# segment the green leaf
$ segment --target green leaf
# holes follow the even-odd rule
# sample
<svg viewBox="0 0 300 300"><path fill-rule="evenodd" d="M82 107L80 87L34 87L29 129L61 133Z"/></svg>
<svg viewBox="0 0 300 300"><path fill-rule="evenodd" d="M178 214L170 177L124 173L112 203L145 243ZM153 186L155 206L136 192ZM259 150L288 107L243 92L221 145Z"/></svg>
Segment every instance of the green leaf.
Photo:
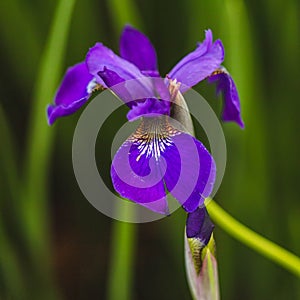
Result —
<svg viewBox="0 0 300 300"><path fill-rule="evenodd" d="M30 119L28 139L28 143L25 155L24 178L22 194L21 208L28 247L37 272L40 285L45 284L44 287L38 286L41 290L53 285L50 279L52 275L50 259L49 222L47 202L47 177L49 168L50 156L52 149L54 133L54 128L50 128L47 123L46 116L46 106L53 101L54 94L63 71L63 58L65 56L71 19L76 0L59 0L55 12L49 35L47 39L42 57L35 88L34 99Z"/></svg>

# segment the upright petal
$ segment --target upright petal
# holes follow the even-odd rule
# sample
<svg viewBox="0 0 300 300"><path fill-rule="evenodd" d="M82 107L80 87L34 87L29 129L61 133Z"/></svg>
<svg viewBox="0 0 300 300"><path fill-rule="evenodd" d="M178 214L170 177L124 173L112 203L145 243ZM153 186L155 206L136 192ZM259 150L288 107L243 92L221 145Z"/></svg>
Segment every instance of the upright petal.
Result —
<svg viewBox="0 0 300 300"><path fill-rule="evenodd" d="M157 58L155 49L151 43L147 36L146 37L143 33L128 25L124 27L120 40L120 55L125 59L129 61L138 67L142 71L148 75L151 76L155 75L158 76L157 63Z"/></svg>
<svg viewBox="0 0 300 300"><path fill-rule="evenodd" d="M48 122L51 126L55 121L56 119L60 117L69 115L77 111L88 100L89 94L87 88L94 76L90 75L86 66L85 62L81 62L67 69L66 73L56 94L55 98L54 105L49 105L47 109Z"/></svg>
<svg viewBox="0 0 300 300"><path fill-rule="evenodd" d="M221 40L216 40L213 44L212 39L212 34L211 30L207 30L205 39L202 43L198 44L197 48L192 52L187 55L175 65L175 67L169 72L168 76L172 79L182 83L179 91L184 92L201 81L207 77L215 70L219 68L224 59L224 50Z"/></svg>
<svg viewBox="0 0 300 300"><path fill-rule="evenodd" d="M99 81L99 83L106 81L112 87L117 83L126 81L126 85L130 86L128 89L133 96L134 101L137 94L141 95L153 95L153 85L150 80L145 77L135 65L117 55L111 50L100 43L98 43L90 49L87 55L86 60L88 68L90 73L96 77ZM141 96L138 98L146 98L146 96ZM107 70L109 72L104 72Z"/></svg>
<svg viewBox="0 0 300 300"><path fill-rule="evenodd" d="M98 72L103 71L105 67L110 70L115 72L117 75L125 80L135 79L144 76L140 71L135 65L124 59L115 54L112 50L106 47L101 43L96 43L96 45L90 49L86 57L86 62L90 73L98 78Z"/></svg>
<svg viewBox="0 0 300 300"><path fill-rule="evenodd" d="M213 35L211 30L209 29L205 31L205 38L203 42L202 43L198 42L197 45L198 55L201 55L206 53L208 48L209 49L212 46L213 42Z"/></svg>
<svg viewBox="0 0 300 300"><path fill-rule="evenodd" d="M223 121L231 121L235 122L242 128L244 128L244 123L241 117L240 101L236 86L232 78L225 68L221 68L208 77L208 81L211 83L216 83L217 90L217 94L222 92L224 100L224 104L222 116Z"/></svg>

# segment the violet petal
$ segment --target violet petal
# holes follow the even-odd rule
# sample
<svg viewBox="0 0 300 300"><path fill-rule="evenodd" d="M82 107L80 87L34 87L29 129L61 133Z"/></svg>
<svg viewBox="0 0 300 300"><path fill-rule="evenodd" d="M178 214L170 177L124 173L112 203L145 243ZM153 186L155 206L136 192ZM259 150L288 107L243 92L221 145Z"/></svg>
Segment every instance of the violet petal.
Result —
<svg viewBox="0 0 300 300"><path fill-rule="evenodd" d="M190 135L185 133L181 133L172 137L173 146L168 147L168 151L162 154L166 161L168 167L165 177L165 181L167 188L170 192L182 205L187 212L192 212L196 210L198 206L203 205L205 198L209 196L212 191L216 174L216 169L214 161L211 155L203 145L202 143Z"/></svg>
<svg viewBox="0 0 300 300"><path fill-rule="evenodd" d="M232 78L228 72L223 68L215 74L211 75L208 79L209 83L216 83L217 94L222 93L224 100L224 105L222 115L222 120L227 122L230 121L236 122L241 128L244 128L244 123L241 117L240 101L236 86Z"/></svg>
<svg viewBox="0 0 300 300"><path fill-rule="evenodd" d="M169 101L165 101L154 98L149 98L145 99L141 100L143 101L138 101L133 105L132 106L130 111L128 112L127 117L129 121L133 121L141 117L152 117L160 115L168 115L170 112L170 103Z"/></svg>
<svg viewBox="0 0 300 300"><path fill-rule="evenodd" d="M155 212L163 214L168 214L168 207L166 199L166 193L161 175L161 170L162 164L156 163L152 152L148 155L140 155L140 149L141 144L138 140L132 139L128 139L119 149L115 155L112 163L111 172L111 177L115 190L123 197L131 200Z"/></svg>
<svg viewBox="0 0 300 300"><path fill-rule="evenodd" d="M142 33L131 26L127 25L124 29L121 36L120 41L120 56L129 61L138 67L142 71L147 72L147 75L150 76L155 75L156 77L158 73L157 68L157 58L155 49L150 41L147 36Z"/></svg>
<svg viewBox="0 0 300 300"><path fill-rule="evenodd" d="M125 80L119 76L116 72L110 70L105 67L104 67L103 71L99 71L98 74L104 82L108 88L109 88L123 101L124 101L130 108L133 100L131 95L127 89L125 85Z"/></svg>
<svg viewBox="0 0 300 300"><path fill-rule="evenodd" d="M154 211L161 213L166 213L167 206L165 196L165 186L170 193L182 204L184 209L188 212L192 212L197 209L199 205L203 204L204 198L209 196L213 186L215 178L215 166L211 156L201 143L191 136L185 133L179 131L169 123L165 117L158 117L154 118L145 118L137 130L120 148L113 160L111 171L112 181L116 191L122 196L147 207Z"/></svg>
<svg viewBox="0 0 300 300"><path fill-rule="evenodd" d="M188 214L186 222L186 232L187 238L199 238L201 242L205 245L207 245L209 241L214 228L214 225L211 220L205 207L206 206L201 206L203 207L199 207L193 212Z"/></svg>
<svg viewBox="0 0 300 300"><path fill-rule="evenodd" d="M106 85L123 101L131 108L133 105L133 101L137 101L143 99L155 97L155 91L153 83L151 77L142 77L135 79L130 80L126 80L120 77L116 72L111 70L106 67L104 67L103 71L99 71L98 74Z"/></svg>
<svg viewBox="0 0 300 300"><path fill-rule="evenodd" d="M211 30L207 30L205 39L202 43L198 44L197 48L192 52L187 55L175 65L175 67L169 72L168 76L172 79L182 83L180 90L182 93L195 85L206 78L215 70L219 68L224 59L224 49L221 41L219 39L212 43L212 34Z"/></svg>
<svg viewBox="0 0 300 300"><path fill-rule="evenodd" d="M56 119L60 117L69 115L77 111L88 99L89 95L87 89L88 83L94 78L89 73L87 68L85 62L81 62L67 69L67 70L59 88L57 91L54 102L54 105L49 105L47 110L48 122L51 126L55 121Z"/></svg>
<svg viewBox="0 0 300 300"><path fill-rule="evenodd" d="M117 75L125 80L135 79L143 76L139 69L133 64L117 55L110 49L105 46L101 43L96 43L94 47L90 48L90 49L86 57L86 62L90 73L96 77L98 77L98 72L103 71L105 67L110 70L115 72Z"/></svg>

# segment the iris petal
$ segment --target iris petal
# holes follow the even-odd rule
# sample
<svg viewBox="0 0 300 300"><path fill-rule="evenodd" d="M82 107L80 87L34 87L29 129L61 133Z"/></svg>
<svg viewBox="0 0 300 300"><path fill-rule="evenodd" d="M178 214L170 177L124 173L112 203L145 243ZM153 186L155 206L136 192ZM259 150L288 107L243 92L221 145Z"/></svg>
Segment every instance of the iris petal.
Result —
<svg viewBox="0 0 300 300"><path fill-rule="evenodd" d="M87 89L88 83L94 78L89 73L87 68L85 62L81 62L67 69L66 73L56 94L55 99L55 105L49 105L47 110L48 122L51 126L55 121L56 119L60 117L69 115L77 111L81 106L85 104L88 99L89 95Z"/></svg>
<svg viewBox="0 0 300 300"><path fill-rule="evenodd" d="M150 78L145 77L141 77L133 80L126 80L122 78L114 71L105 67L104 67L103 71L99 71L98 74L102 79L107 86L123 101L130 107L132 106L132 101L155 96L155 92L152 87L153 85Z"/></svg>
<svg viewBox="0 0 300 300"><path fill-rule="evenodd" d="M133 80L126 81L115 72L106 68L102 71L98 72L98 74L103 80L106 85L123 101L128 105L130 109L131 109L127 115L128 120L133 121L143 116L151 116L159 114L164 115L169 114L170 108L169 94L167 92L167 87L165 86L163 81L158 78L154 79L148 77L144 77ZM157 94L161 94L166 100L164 101L154 98Z"/></svg>
<svg viewBox="0 0 300 300"><path fill-rule="evenodd" d="M152 153L141 155L141 148L143 144L143 140L137 140L135 137L131 137L120 147L113 160L111 170L111 177L115 190L123 197L131 200L155 212L163 214L168 214L168 207L166 199L166 193L163 181L161 175L162 162L156 162ZM144 144L145 147L149 146Z"/></svg>
<svg viewBox="0 0 300 300"><path fill-rule="evenodd" d="M219 68L224 59L224 50L221 40L216 40L213 44L212 39L212 34L211 30L207 30L205 39L202 43L198 44L197 48L192 52L187 55L175 65L175 67L169 72L168 76L172 79L177 79L177 81L183 83L179 91L184 92L206 78L214 71Z"/></svg>
<svg viewBox="0 0 300 300"><path fill-rule="evenodd" d="M214 73L207 78L210 83L216 83L217 90L217 94L222 92L224 100L224 106L222 116L223 121L233 121L237 123L241 128L244 128L244 124L241 116L240 101L236 86L232 78L225 68L222 68Z"/></svg>
<svg viewBox="0 0 300 300"><path fill-rule="evenodd" d="M210 219L210 218L206 209L205 206L197 208L193 213L189 213L186 222L186 232L187 238L198 238L205 245L207 245L209 241L214 228L214 225Z"/></svg>
<svg viewBox="0 0 300 300"><path fill-rule="evenodd" d="M103 71L99 71L98 74L102 79L106 85L108 87L123 101L130 107L131 107L133 99L131 95L125 85L126 84L124 79L119 76L116 72L110 70L105 67L104 67Z"/></svg>
<svg viewBox="0 0 300 300"><path fill-rule="evenodd" d="M168 115L170 111L170 102L168 101L159 100L156 98L148 98L141 101L137 101L131 108L127 115L128 120L133 121L141 117L151 117L159 115Z"/></svg>
<svg viewBox="0 0 300 300"><path fill-rule="evenodd" d="M150 41L147 36L146 37L143 33L128 25L124 27L120 40L120 53L122 57L132 63L140 69L145 74L152 76L159 76L157 69L157 58L155 49Z"/></svg>
<svg viewBox="0 0 300 300"><path fill-rule="evenodd" d="M203 204L204 200L211 192L215 178L215 166L211 156L201 143L191 136L183 132L179 131L169 123L167 117L145 118L137 130L120 148L113 160L111 171L112 182L116 191L122 196L151 209L159 213L167 213L166 193L165 188L182 204L184 209L188 212L195 211L199 205Z"/></svg>
<svg viewBox="0 0 300 300"><path fill-rule="evenodd" d="M163 154L167 164L168 168L165 176L165 180L167 188L174 197L182 204L184 209L188 212L193 212L199 205L203 205L205 198L209 196L212 191L216 173L216 169L214 161L212 157L202 143L190 135L185 133L181 133L172 137L173 146L169 148L167 152Z"/></svg>
<svg viewBox="0 0 300 300"><path fill-rule="evenodd" d="M49 125L53 125L53 124L56 120L58 118L70 115L74 113L82 107L88 100L88 96L87 96L72 102L71 104L67 105L48 105L47 109L47 113L48 121Z"/></svg>
<svg viewBox="0 0 300 300"><path fill-rule="evenodd" d="M96 45L90 49L86 57L86 62L90 73L96 77L101 79L97 73L103 71L105 67L110 70L115 72L117 75L125 80L135 79L138 78L143 77L143 75L137 67L133 64L117 55L110 49L106 47L101 43L96 43Z"/></svg>

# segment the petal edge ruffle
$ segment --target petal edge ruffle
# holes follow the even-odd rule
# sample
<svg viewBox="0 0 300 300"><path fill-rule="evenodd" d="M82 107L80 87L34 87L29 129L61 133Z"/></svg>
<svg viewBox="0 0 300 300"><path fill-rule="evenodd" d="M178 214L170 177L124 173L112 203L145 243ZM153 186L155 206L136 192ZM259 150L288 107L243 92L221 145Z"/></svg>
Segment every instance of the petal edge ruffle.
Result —
<svg viewBox="0 0 300 300"><path fill-rule="evenodd" d="M222 43L219 39L212 43L212 34L211 30L207 30L205 39L202 43L198 44L197 48L193 51L180 60L169 73L168 76L172 79L182 83L182 87L179 89L182 93L184 92L206 78L215 70L219 68L224 59L224 48Z"/></svg>

